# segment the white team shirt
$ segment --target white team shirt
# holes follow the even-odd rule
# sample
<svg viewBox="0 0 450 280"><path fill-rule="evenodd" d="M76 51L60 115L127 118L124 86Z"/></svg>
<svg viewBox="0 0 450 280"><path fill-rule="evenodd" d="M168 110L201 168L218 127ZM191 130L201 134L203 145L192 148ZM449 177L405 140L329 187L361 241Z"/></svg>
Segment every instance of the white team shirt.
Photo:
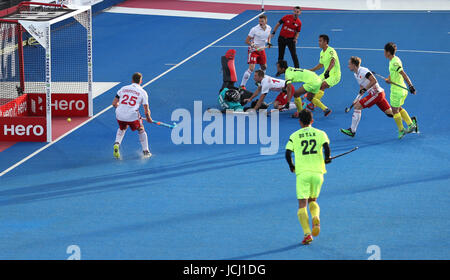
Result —
<svg viewBox="0 0 450 280"><path fill-rule="evenodd" d="M278 79L265 75L263 79L261 81L261 94L266 94L270 91L272 91L281 92L285 85L285 81L280 79Z"/></svg>
<svg viewBox="0 0 450 280"><path fill-rule="evenodd" d="M265 46L268 41L272 28L268 25L266 23L266 27L265 31L258 23L258 25L252 28L251 29L248 35L249 37L254 38L250 41L253 42L256 48L260 48Z"/></svg>
<svg viewBox="0 0 450 280"><path fill-rule="evenodd" d="M134 83L123 87L116 93L119 97L119 101L118 106L116 109L116 118L121 121L130 122L140 119L139 108L142 105L148 105L148 97L147 92L138 84Z"/></svg>
<svg viewBox="0 0 450 280"><path fill-rule="evenodd" d="M365 88L366 88L370 81L368 78L366 78L367 73L372 72L367 68L363 67L359 67L356 73L354 73L354 75L359 85ZM372 95L376 95L379 93L384 91L384 89L380 87L380 86L377 81L377 83L369 89L367 89L367 93Z"/></svg>

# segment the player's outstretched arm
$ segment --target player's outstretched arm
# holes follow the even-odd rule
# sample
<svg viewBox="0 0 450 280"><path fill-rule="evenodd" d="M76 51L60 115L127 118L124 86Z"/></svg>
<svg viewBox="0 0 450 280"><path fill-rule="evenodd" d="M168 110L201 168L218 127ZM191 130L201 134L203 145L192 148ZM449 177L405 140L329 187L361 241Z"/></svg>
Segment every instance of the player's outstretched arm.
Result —
<svg viewBox="0 0 450 280"><path fill-rule="evenodd" d="M295 171L295 167L292 161L292 155L291 157L292 151L288 149L286 149L285 156L285 158L289 166L291 172L294 173Z"/></svg>
<svg viewBox="0 0 450 280"><path fill-rule="evenodd" d="M323 64L319 64L321 63L318 64L314 67L308 70L315 72L314 71L320 70L319 69L323 68Z"/></svg>

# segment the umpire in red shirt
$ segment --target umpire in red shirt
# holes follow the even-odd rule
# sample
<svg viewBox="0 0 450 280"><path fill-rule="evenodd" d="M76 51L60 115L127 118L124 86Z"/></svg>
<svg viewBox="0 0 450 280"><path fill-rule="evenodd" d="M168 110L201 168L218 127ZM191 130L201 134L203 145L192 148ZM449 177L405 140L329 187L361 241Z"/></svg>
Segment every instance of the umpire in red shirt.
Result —
<svg viewBox="0 0 450 280"><path fill-rule="evenodd" d="M279 26L282 25L279 37L278 38L278 61L284 60L284 54L287 45L291 54L294 65L295 68L299 68L299 63L296 51L296 45L300 30L302 24L299 18L298 18L301 12L301 8L297 5L293 10L293 14L286 15L280 19L274 28L271 35L273 38Z"/></svg>

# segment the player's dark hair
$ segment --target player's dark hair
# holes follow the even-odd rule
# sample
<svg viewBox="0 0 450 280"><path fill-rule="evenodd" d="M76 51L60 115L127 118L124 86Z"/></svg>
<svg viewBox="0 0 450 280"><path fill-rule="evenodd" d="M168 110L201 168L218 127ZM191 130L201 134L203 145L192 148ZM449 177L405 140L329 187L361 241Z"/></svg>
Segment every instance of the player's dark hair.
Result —
<svg viewBox="0 0 450 280"><path fill-rule="evenodd" d="M263 78L265 75L264 71L259 69L254 72L260 77Z"/></svg>
<svg viewBox="0 0 450 280"><path fill-rule="evenodd" d="M301 7L299 6L295 6L294 9L298 9L301 10Z"/></svg>
<svg viewBox="0 0 450 280"><path fill-rule="evenodd" d="M140 82L142 78L142 74L138 72L137 72L133 74L132 79L133 83L138 83Z"/></svg>
<svg viewBox="0 0 450 280"><path fill-rule="evenodd" d="M311 124L312 118L313 117L312 112L308 111L310 110L303 109L299 114L299 118L302 123L302 124L306 126Z"/></svg>
<svg viewBox="0 0 450 280"><path fill-rule="evenodd" d="M384 50L391 54L392 55L394 55L396 52L397 48L396 44L392 42L388 42L384 47Z"/></svg>
<svg viewBox="0 0 450 280"><path fill-rule="evenodd" d="M350 59L350 62L354 65L358 67L361 65L361 58L360 58L356 56L352 56Z"/></svg>
<svg viewBox="0 0 450 280"><path fill-rule="evenodd" d="M321 34L320 36L319 34L319 38L321 38L328 43L326 44L329 44L329 36L325 34Z"/></svg>
<svg viewBox="0 0 450 280"><path fill-rule="evenodd" d="M289 68L288 67L288 65L286 60L280 60L276 63L278 64L280 68L285 69Z"/></svg>
<svg viewBox="0 0 450 280"><path fill-rule="evenodd" d="M267 20L267 16L265 15L260 15L259 18L261 19L262 18Z"/></svg>

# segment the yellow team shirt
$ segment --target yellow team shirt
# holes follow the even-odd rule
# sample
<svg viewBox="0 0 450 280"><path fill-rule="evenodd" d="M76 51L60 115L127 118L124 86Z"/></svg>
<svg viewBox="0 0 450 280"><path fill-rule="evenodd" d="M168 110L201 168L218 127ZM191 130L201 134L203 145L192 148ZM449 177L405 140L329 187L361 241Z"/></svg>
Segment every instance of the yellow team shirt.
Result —
<svg viewBox="0 0 450 280"><path fill-rule="evenodd" d="M320 53L320 58L319 63L323 65L324 67L324 71L322 75L323 75L328 68L333 58L335 59L335 64L333 68L332 68L330 72L330 76L340 77L341 75L340 64L338 56L336 52L333 47L328 46L326 50L324 52L323 49Z"/></svg>
<svg viewBox="0 0 450 280"><path fill-rule="evenodd" d="M309 126L298 130L291 135L285 149L288 150L293 151L295 155L295 170L297 175L305 171L317 172L322 174L326 174L326 171L322 147L324 143L330 143L329 139L327 135L324 131Z"/></svg>

